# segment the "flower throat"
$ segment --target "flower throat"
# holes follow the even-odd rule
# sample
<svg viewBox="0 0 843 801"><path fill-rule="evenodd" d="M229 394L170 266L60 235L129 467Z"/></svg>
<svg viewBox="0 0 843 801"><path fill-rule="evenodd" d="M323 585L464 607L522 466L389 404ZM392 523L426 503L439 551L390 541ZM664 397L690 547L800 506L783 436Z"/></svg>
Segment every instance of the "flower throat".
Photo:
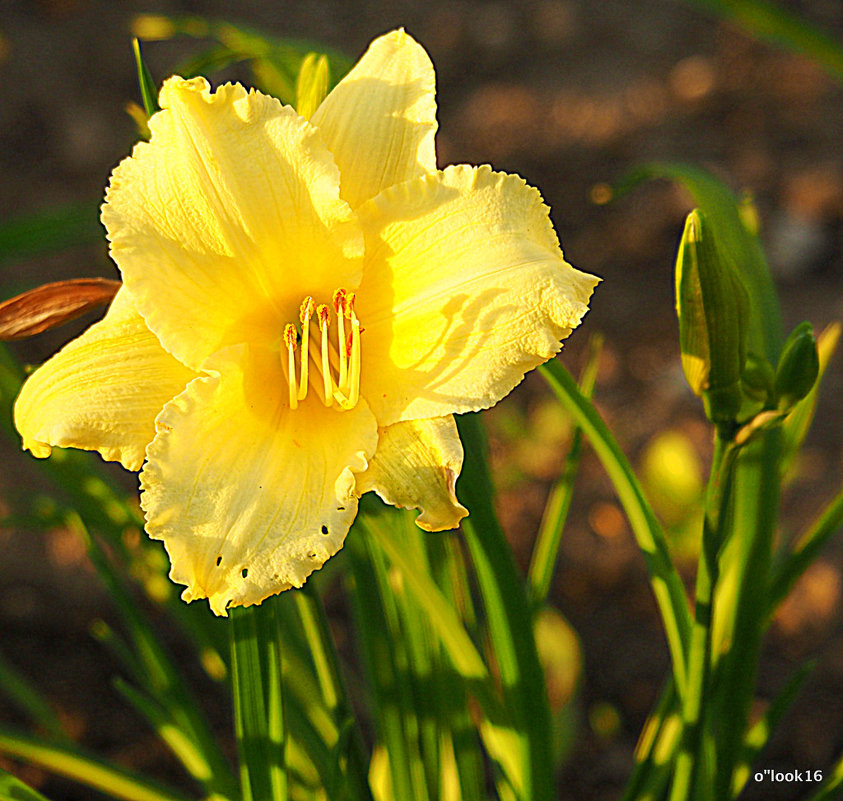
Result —
<svg viewBox="0 0 843 801"><path fill-rule="evenodd" d="M361 360L360 339L360 325L354 310L355 294L339 288L333 294L332 305L336 322L336 340L330 338L331 310L327 304L317 305L309 295L302 301L299 314L301 333L293 323L285 324L283 338L288 357L282 360L288 385L290 410L296 409L299 402L305 399L311 386L325 406L348 410L355 406L359 398Z"/></svg>

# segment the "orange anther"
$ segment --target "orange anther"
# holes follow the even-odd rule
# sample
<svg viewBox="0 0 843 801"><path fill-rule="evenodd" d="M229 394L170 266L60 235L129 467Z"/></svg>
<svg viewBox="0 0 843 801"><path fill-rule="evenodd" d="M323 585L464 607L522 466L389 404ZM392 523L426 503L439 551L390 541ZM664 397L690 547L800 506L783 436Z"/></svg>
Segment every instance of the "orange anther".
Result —
<svg viewBox="0 0 843 801"><path fill-rule="evenodd" d="M300 310L300 321L303 326L307 326L311 316L313 315L316 306L312 297L308 295L302 302Z"/></svg>
<svg viewBox="0 0 843 801"><path fill-rule="evenodd" d="M356 299L356 294L353 292L345 292L345 299L344 312L346 317L350 318L354 310L355 303Z"/></svg>
<svg viewBox="0 0 843 801"><path fill-rule="evenodd" d="M296 350L297 344L297 331L294 325L289 323L285 326L283 335L285 343L288 349Z"/></svg>

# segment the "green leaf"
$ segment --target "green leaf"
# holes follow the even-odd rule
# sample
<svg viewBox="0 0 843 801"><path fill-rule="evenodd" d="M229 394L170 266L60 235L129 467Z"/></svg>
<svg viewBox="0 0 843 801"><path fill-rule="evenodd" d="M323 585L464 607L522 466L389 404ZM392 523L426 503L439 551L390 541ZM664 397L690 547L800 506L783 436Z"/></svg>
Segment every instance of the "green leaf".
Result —
<svg viewBox="0 0 843 801"><path fill-rule="evenodd" d="M381 555L365 537L360 537L356 527L361 519L359 514L355 526L347 540L353 576L351 594L356 630L361 642L368 681L372 694L378 741L389 755L388 766L394 798L409 801L426 801L428 794L423 767L418 748L416 711L411 702L407 677L408 663L405 640L399 626L394 599Z"/></svg>
<svg viewBox="0 0 843 801"><path fill-rule="evenodd" d="M315 578L311 578L294 596L295 604L311 663L317 679L316 683L332 725L331 738L327 740L333 747L330 764L314 762L326 778L325 785L330 794L342 786L351 787L355 801L371 801L371 792L368 781L368 760L362 735L350 703L340 667L340 663L323 603L318 591ZM304 669L293 670L289 660L285 660L285 677L289 675L287 698L305 683ZM312 701L317 691L315 687L310 693L302 692L298 699L310 715L320 706ZM344 772L341 761L347 765ZM291 727L291 736L296 731Z"/></svg>
<svg viewBox="0 0 843 801"><path fill-rule="evenodd" d="M0 752L80 783L104 793L111 798L123 801L192 801L189 797L88 753L76 746L70 747L47 742L14 731L5 727L0 727Z"/></svg>
<svg viewBox="0 0 843 801"><path fill-rule="evenodd" d="M843 83L843 49L841 43L821 29L781 5L763 0L685 0L687 2L740 25L753 36L809 57L815 60L837 80Z"/></svg>
<svg viewBox="0 0 843 801"><path fill-rule="evenodd" d="M563 532L571 502L582 451L582 428L575 426L572 436L572 442L561 473L551 489L543 513L538 535L533 550L528 575L531 599L534 609L540 609L545 602L549 592ZM598 334L589 340L589 355L579 383L585 396L590 399L594 388L603 340Z"/></svg>
<svg viewBox="0 0 843 801"><path fill-rule="evenodd" d="M786 712L790 709L816 664L812 662L799 668L767 708L762 716L747 733L740 758L736 765L733 776L732 797L739 796L751 774L752 764L765 747Z"/></svg>
<svg viewBox="0 0 843 801"><path fill-rule="evenodd" d="M34 686L12 665L0 655L0 688L10 701L32 719L34 723L42 728L54 738L61 740L67 739L67 734L54 710L40 691Z"/></svg>
<svg viewBox="0 0 843 801"><path fill-rule="evenodd" d="M682 723L678 710L678 697L675 691L675 683L671 675L668 680L655 707L650 713L642 729L635 751L635 765L631 776L625 788L621 801L636 801L640 799L658 799L663 797L673 769L674 755L680 742L682 733Z"/></svg>
<svg viewBox="0 0 843 801"><path fill-rule="evenodd" d="M841 788L843 788L843 756L841 756L834 767L830 776L828 776L825 785L808 801L839 801Z"/></svg>
<svg viewBox="0 0 843 801"><path fill-rule="evenodd" d="M444 732L453 734L460 784L464 786L477 771L476 756L469 755L477 744L467 710L458 706L459 699L465 705L465 690L475 698L486 719L480 729L487 749L513 787L523 786L523 768L509 745L518 734L513 731L511 717L498 699L492 677L470 638L456 609L437 585L429 571L422 566L425 562L421 549L421 542L431 545L437 541L437 535L423 534L417 529L410 514L382 510L376 514L374 501L366 499L367 510L355 523L383 552L400 575L402 591L396 594L397 609L401 610L408 657L416 671L430 672L426 660L434 658L427 643L421 656L419 641L426 635L418 630L418 620L426 620L447 655L454 675L443 664L439 668L440 676L433 678L442 695L453 699L442 707ZM429 692L421 692L424 683L418 683L417 705L422 711L420 728L433 725L425 719L426 708L433 703ZM403 592L403 588L409 589L408 598ZM450 677L450 686L446 686L446 677Z"/></svg>
<svg viewBox="0 0 843 801"><path fill-rule="evenodd" d="M84 202L47 209L38 212L8 217L0 223L0 264L34 257L45 253L104 241L104 232L99 222L99 203Z"/></svg>
<svg viewBox="0 0 843 801"><path fill-rule="evenodd" d="M274 596L255 606L233 608L230 613L232 690L234 701L235 731L240 759L240 772L243 801L288 801L288 784L285 757L285 731L282 683L282 637L275 605L287 601L284 597Z"/></svg>
<svg viewBox="0 0 843 801"><path fill-rule="evenodd" d="M187 770L204 784L210 794L233 795L235 782L228 765L197 702L189 691L173 661L125 587L122 576L117 572L94 537L89 534L77 515L68 515L68 523L82 538L87 547L88 555L123 619L131 639L135 665L134 676L149 696L155 699L168 716L167 731L172 740L168 745L176 744L179 749L176 756L188 758L184 763ZM163 723L159 718L149 720L157 728Z"/></svg>
<svg viewBox="0 0 843 801"><path fill-rule="evenodd" d="M28 786L11 774L0 768L0 801L49 801L43 795Z"/></svg>
<svg viewBox="0 0 843 801"><path fill-rule="evenodd" d="M475 694L460 678L449 659L445 659L441 647L434 681L437 692L441 742L440 749L443 788L455 769L459 787L459 796L454 789L453 795L464 801L482 801L484 768L480 739L469 703L470 696L481 700L491 694L496 710L487 710L484 701L480 700L481 707L488 718L497 710L504 715L492 686L489 693L479 692ZM461 538L457 532L432 535L418 531L418 535L425 547L431 568L431 574L452 608L456 611L471 636L476 634L476 618L468 587L469 576L461 546ZM405 513L406 527L418 529L410 515ZM443 798L448 793L443 789Z"/></svg>
<svg viewBox="0 0 843 801"><path fill-rule="evenodd" d="M118 679L114 681L115 688L138 713L148 721L160 738L192 777L204 785L212 784L213 772L201 749L183 729L174 721L172 713L149 694L139 691L123 680Z"/></svg>
<svg viewBox="0 0 843 801"><path fill-rule="evenodd" d="M439 641L424 610L427 599L407 591L406 572L401 570L402 581L392 581L399 621L405 639L408 662L408 675L414 707L417 711L419 752L424 770L425 781L432 798L436 797L442 774L442 763L440 757L441 682L437 680L444 670L452 675L452 680L459 680L458 674L440 660ZM431 536L418 529L407 514L399 513L390 516L395 518L395 531L407 554L416 566L415 572L430 576L430 565L422 537Z"/></svg>
<svg viewBox="0 0 843 801"><path fill-rule="evenodd" d="M539 368L541 373L565 408L569 411L588 439L614 485L648 567L653 591L665 628L677 686L682 696L686 685L686 651L691 629L691 619L683 583L671 560L665 536L652 510L628 461L608 428L592 404L582 393L569 373L558 360L551 360Z"/></svg>
<svg viewBox="0 0 843 801"><path fill-rule="evenodd" d="M514 788L521 798L539 801L552 798L554 793L551 721L544 675L537 651L531 610L527 597L526 586L515 565L511 549L498 522L493 505L493 489L486 459L485 435L475 414L465 414L456 418L466 457L460 481L461 496L471 513L462 524L485 610L491 645L499 672L505 706L514 725L516 736L514 757L520 761L523 773L523 785Z"/></svg>
<svg viewBox="0 0 843 801"><path fill-rule="evenodd" d="M815 560L827 543L843 527L843 490L842 488L821 514L815 523L809 527L797 543L792 552L781 558L774 568L771 578L768 613L771 615L788 594L798 579Z"/></svg>
<svg viewBox="0 0 843 801"><path fill-rule="evenodd" d="M395 527L388 524L396 515L369 515L359 518L359 524L384 552L392 564L399 569L406 585L421 604L422 610L439 636L445 649L458 672L467 679L487 679L489 674L487 668L454 608L450 605L427 571L421 569L407 548L404 537L395 534Z"/></svg>

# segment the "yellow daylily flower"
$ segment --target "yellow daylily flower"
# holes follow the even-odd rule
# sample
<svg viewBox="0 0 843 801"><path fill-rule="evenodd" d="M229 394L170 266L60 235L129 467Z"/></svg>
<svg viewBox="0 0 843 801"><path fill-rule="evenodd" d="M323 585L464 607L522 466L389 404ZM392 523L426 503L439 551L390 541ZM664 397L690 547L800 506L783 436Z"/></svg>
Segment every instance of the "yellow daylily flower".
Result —
<svg viewBox="0 0 843 801"><path fill-rule="evenodd" d="M147 533L164 541L172 562L171 579L186 586L183 599L207 598L216 615L300 584L342 546L363 492L373 490L392 505L419 509L418 525L431 531L455 528L466 514L454 491L464 456L452 414L491 407L521 381L525 373L553 356L584 314L596 280L565 263L541 195L518 177L464 164L437 170L434 142L436 128L433 67L424 49L401 29L378 38L308 120L273 98L231 83L212 91L204 79L169 78L160 92L161 111L150 119L151 140L139 143L112 174L101 216L124 284L105 316L30 376L15 406L15 421L26 449L45 457L53 445L92 449L140 474Z"/></svg>

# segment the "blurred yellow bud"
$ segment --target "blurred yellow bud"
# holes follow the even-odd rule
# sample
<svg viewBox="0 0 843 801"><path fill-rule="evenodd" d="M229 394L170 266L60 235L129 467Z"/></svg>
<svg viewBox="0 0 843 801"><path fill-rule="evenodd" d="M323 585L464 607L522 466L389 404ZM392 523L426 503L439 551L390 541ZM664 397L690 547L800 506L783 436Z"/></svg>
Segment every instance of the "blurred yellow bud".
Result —
<svg viewBox="0 0 843 801"><path fill-rule="evenodd" d="M165 40L173 37L176 32L176 27L172 20L164 16L148 14L142 14L137 16L133 19L130 27L132 35L139 39L148 41L161 40Z"/></svg>

